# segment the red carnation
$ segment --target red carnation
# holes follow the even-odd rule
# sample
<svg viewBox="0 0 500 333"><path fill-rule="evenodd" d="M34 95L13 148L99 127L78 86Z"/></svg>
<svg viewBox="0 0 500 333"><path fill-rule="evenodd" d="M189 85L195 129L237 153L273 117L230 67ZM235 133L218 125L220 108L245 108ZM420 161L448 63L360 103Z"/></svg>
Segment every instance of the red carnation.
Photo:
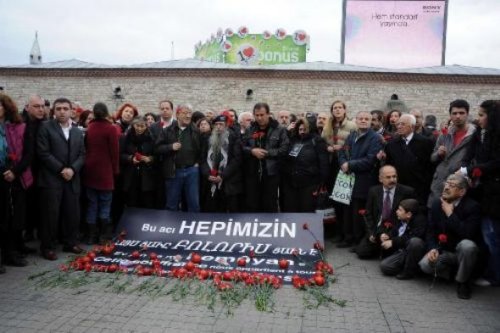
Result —
<svg viewBox="0 0 500 333"><path fill-rule="evenodd" d="M448 135L448 129L447 127L443 127L441 130L441 134L444 135Z"/></svg>
<svg viewBox="0 0 500 333"><path fill-rule="evenodd" d="M308 223L304 223L303 226L303 230L308 230L309 228Z"/></svg>
<svg viewBox="0 0 500 333"><path fill-rule="evenodd" d="M362 216L366 215L367 212L366 209L360 209L359 211L358 209L358 214Z"/></svg>
<svg viewBox="0 0 500 333"><path fill-rule="evenodd" d="M479 178L482 176L482 172L481 169L480 169L476 167L477 168L473 168L472 173L472 178Z"/></svg>
<svg viewBox="0 0 500 333"><path fill-rule="evenodd" d="M12 152L8 154L8 159L11 161L16 161L17 159L17 154L13 152Z"/></svg>
<svg viewBox="0 0 500 333"><path fill-rule="evenodd" d="M218 175L218 171L215 169L211 169L210 171L210 175L216 177Z"/></svg>
<svg viewBox="0 0 500 333"><path fill-rule="evenodd" d="M254 258L255 257L255 253L254 250L250 250L249 255L250 258Z"/></svg>
<svg viewBox="0 0 500 333"><path fill-rule="evenodd" d="M331 137L333 138L333 142L336 143L338 143L336 142L340 139L338 138L340 137L336 136Z"/></svg>
<svg viewBox="0 0 500 333"><path fill-rule="evenodd" d="M383 224L384 228L389 229L390 229L394 226L393 225L390 221L385 221Z"/></svg>
<svg viewBox="0 0 500 333"><path fill-rule="evenodd" d="M386 141L386 142L392 139L392 136L388 134L384 134L383 137L384 141Z"/></svg>
<svg viewBox="0 0 500 333"><path fill-rule="evenodd" d="M138 161L140 161L141 160L143 156L140 152L136 152L134 155L134 158Z"/></svg>
<svg viewBox="0 0 500 333"><path fill-rule="evenodd" d="M442 233L443 234L439 234L438 237L439 243L443 244L447 243L447 235Z"/></svg>

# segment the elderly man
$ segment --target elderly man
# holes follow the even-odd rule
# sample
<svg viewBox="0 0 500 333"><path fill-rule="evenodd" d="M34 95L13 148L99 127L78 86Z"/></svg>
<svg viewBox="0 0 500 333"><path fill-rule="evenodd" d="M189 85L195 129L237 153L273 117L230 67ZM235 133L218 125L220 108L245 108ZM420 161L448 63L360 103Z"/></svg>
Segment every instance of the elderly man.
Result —
<svg viewBox="0 0 500 333"><path fill-rule="evenodd" d="M433 168L430 159L434 145L433 141L415 132L416 119L413 115L403 114L396 124L397 132L398 136L386 144L385 151L386 163L392 165L396 168L398 175L399 183L410 186L416 190L417 198L422 206L426 205L427 200L429 193L429 188L432 178Z"/></svg>
<svg viewBox="0 0 500 333"><path fill-rule="evenodd" d="M43 258L56 261L57 257L54 251L58 238L59 228L59 221L61 221L63 251L78 254L84 251L77 244L77 237L80 206L79 202L80 192L80 171L84 165L85 157L84 139L81 131L76 127L72 126L70 116L72 108L71 102L65 98L59 98L54 101L54 111L55 119L43 123L40 127L37 137L37 151L40 163L37 182L44 202L41 209L42 222L41 231L41 249Z"/></svg>
<svg viewBox="0 0 500 333"><path fill-rule="evenodd" d="M213 119L213 130L208 140L202 146L202 160L201 164L202 184L203 188L201 194L202 210L206 212L239 212L238 195L242 193L243 188L241 171L242 155L240 140L238 135L227 128L229 120L227 115L219 115Z"/></svg>
<svg viewBox="0 0 500 333"><path fill-rule="evenodd" d="M245 160L245 192L246 210L252 212L278 212L278 187L280 180L281 165L288 151L289 143L286 128L280 126L276 120L271 119L269 105L265 103L257 103L254 107L253 112L255 121L250 128L250 135L243 144L243 149Z"/></svg>
<svg viewBox="0 0 500 333"><path fill-rule="evenodd" d="M250 128L251 125L254 120L253 114L250 112L245 111L240 114L238 118L238 122L240 126L240 132L242 136L245 134L246 130Z"/></svg>
<svg viewBox="0 0 500 333"><path fill-rule="evenodd" d="M321 135L322 132L328 120L328 114L325 112L319 112L317 117L316 120L316 126L318 134Z"/></svg>
<svg viewBox="0 0 500 333"><path fill-rule="evenodd" d="M32 138L33 146L32 148L35 152L35 141L41 124L47 117L44 108L45 102L39 95L33 95L29 97L25 112L23 112L23 119L26 124L26 128L27 134ZM26 200L35 208L27 210L26 219L26 231L24 237L26 241L34 240L34 231L37 230L39 232L40 223L39 208L41 198L39 194L39 190L35 185L26 190ZM38 176L39 168L39 160L35 153L31 164L31 168L35 183ZM23 246L20 252L24 253L33 251Z"/></svg>
<svg viewBox="0 0 500 333"><path fill-rule="evenodd" d="M345 210L342 222L344 241L336 245L340 248L349 247L360 242L363 238L365 230L361 219L356 212L365 208L367 198L367 194L370 187L376 184L376 170L374 166L377 160L376 155L382 148L382 143L378 135L370 128L371 120L371 113L364 111L359 111L356 116L356 122L357 130L352 132L347 138L342 150L339 151L339 162L340 170L345 173L354 173L355 179L352 192L350 205L343 206Z"/></svg>
<svg viewBox="0 0 500 333"><path fill-rule="evenodd" d="M179 105L176 110L177 122L161 131L156 143L155 153L161 156L162 160L161 165L161 171L165 179L166 203L166 209L173 211L178 211L183 193L185 196L188 212L200 212L199 197L199 166L201 153L200 140L200 134L195 125L191 123L192 107L189 105Z"/></svg>
<svg viewBox="0 0 500 333"><path fill-rule="evenodd" d="M441 196L433 201L429 224L426 239L429 251L422 259L419 264L423 272L447 279L454 278L457 283L457 296L462 299L467 299L471 297L470 281L478 256L479 249L477 245L480 238L481 208L478 203L466 196L468 185L467 178L460 174L454 174L447 177Z"/></svg>
<svg viewBox="0 0 500 333"><path fill-rule="evenodd" d="M437 165L431 185L431 191L427 205L429 209L433 202L440 197L443 190L443 183L450 173L454 172L460 168L462 161L467 154L471 145L473 139L473 135L476 130L475 126L468 123L469 105L467 101L463 100L456 100L450 103L449 112L452 125L447 133L442 133L438 138L435 145L434 150L431 156L431 161Z"/></svg>
<svg viewBox="0 0 500 333"><path fill-rule="evenodd" d="M278 119L277 119L280 125L286 128L290 125L290 111L283 110L278 112Z"/></svg>

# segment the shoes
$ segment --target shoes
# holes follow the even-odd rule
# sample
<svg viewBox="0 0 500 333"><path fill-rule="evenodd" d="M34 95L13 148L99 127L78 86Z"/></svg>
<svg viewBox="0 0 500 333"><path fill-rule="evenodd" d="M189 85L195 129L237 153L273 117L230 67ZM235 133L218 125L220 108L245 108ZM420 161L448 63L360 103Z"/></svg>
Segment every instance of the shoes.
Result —
<svg viewBox="0 0 500 333"><path fill-rule="evenodd" d="M477 286L484 287L488 287L492 285L491 282L483 278L479 278L474 281L474 285Z"/></svg>
<svg viewBox="0 0 500 333"><path fill-rule="evenodd" d="M471 297L471 290L467 283L458 283L457 288L457 294L458 298L463 299L470 299Z"/></svg>
<svg viewBox="0 0 500 333"><path fill-rule="evenodd" d="M402 272L397 275L396 274L396 279L401 280L408 280L413 279L414 276L411 274L406 272Z"/></svg>
<svg viewBox="0 0 500 333"><path fill-rule="evenodd" d="M84 250L77 245L73 245L75 246L64 246L63 248L63 252L73 253L76 254L80 254L84 252Z"/></svg>
<svg viewBox="0 0 500 333"><path fill-rule="evenodd" d="M338 249L339 248L347 248L352 246L352 243L347 241L342 241L344 242L341 242L336 245Z"/></svg>
<svg viewBox="0 0 500 333"><path fill-rule="evenodd" d="M42 250L42 257L50 261L52 261L57 260L57 256L56 253L50 250Z"/></svg>
<svg viewBox="0 0 500 333"><path fill-rule="evenodd" d="M7 266L21 267L24 267L28 265L28 262L24 259L18 256L12 256L5 259L4 263Z"/></svg>

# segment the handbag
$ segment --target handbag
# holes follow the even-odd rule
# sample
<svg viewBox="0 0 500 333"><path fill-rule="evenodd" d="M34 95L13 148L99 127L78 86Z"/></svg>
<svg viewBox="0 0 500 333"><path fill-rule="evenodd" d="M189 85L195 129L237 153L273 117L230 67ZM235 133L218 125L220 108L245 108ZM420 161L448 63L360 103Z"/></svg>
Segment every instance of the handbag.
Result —
<svg viewBox="0 0 500 333"><path fill-rule="evenodd" d="M355 180L355 173L348 173L350 174L345 173L340 169L337 175L334 187L330 198L335 201L347 205L349 205L351 201L351 198Z"/></svg>
<svg viewBox="0 0 500 333"><path fill-rule="evenodd" d="M329 224L334 223L336 216L332 201L329 197L328 191L325 185L320 185L317 190L312 193L312 194L315 199L316 206L315 213L323 215L323 224Z"/></svg>

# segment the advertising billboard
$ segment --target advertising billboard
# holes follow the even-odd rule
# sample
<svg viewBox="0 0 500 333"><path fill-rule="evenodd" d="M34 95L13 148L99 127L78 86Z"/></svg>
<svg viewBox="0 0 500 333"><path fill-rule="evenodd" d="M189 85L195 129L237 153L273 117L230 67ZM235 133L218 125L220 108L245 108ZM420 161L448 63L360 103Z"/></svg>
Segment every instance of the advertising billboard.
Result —
<svg viewBox="0 0 500 333"><path fill-rule="evenodd" d="M252 65L263 65L306 62L306 57L309 40L309 36L302 30L295 31L292 35L288 35L284 29L277 29L273 35L270 31L265 31L261 34L252 34L248 33L248 28L244 27L240 27L236 33L228 29L223 33L219 33L203 44L200 43L195 46L195 59L233 64Z"/></svg>
<svg viewBox="0 0 500 333"><path fill-rule="evenodd" d="M341 63L374 67L391 68L412 68L444 65L446 40L447 0L344 0L342 34Z"/></svg>

